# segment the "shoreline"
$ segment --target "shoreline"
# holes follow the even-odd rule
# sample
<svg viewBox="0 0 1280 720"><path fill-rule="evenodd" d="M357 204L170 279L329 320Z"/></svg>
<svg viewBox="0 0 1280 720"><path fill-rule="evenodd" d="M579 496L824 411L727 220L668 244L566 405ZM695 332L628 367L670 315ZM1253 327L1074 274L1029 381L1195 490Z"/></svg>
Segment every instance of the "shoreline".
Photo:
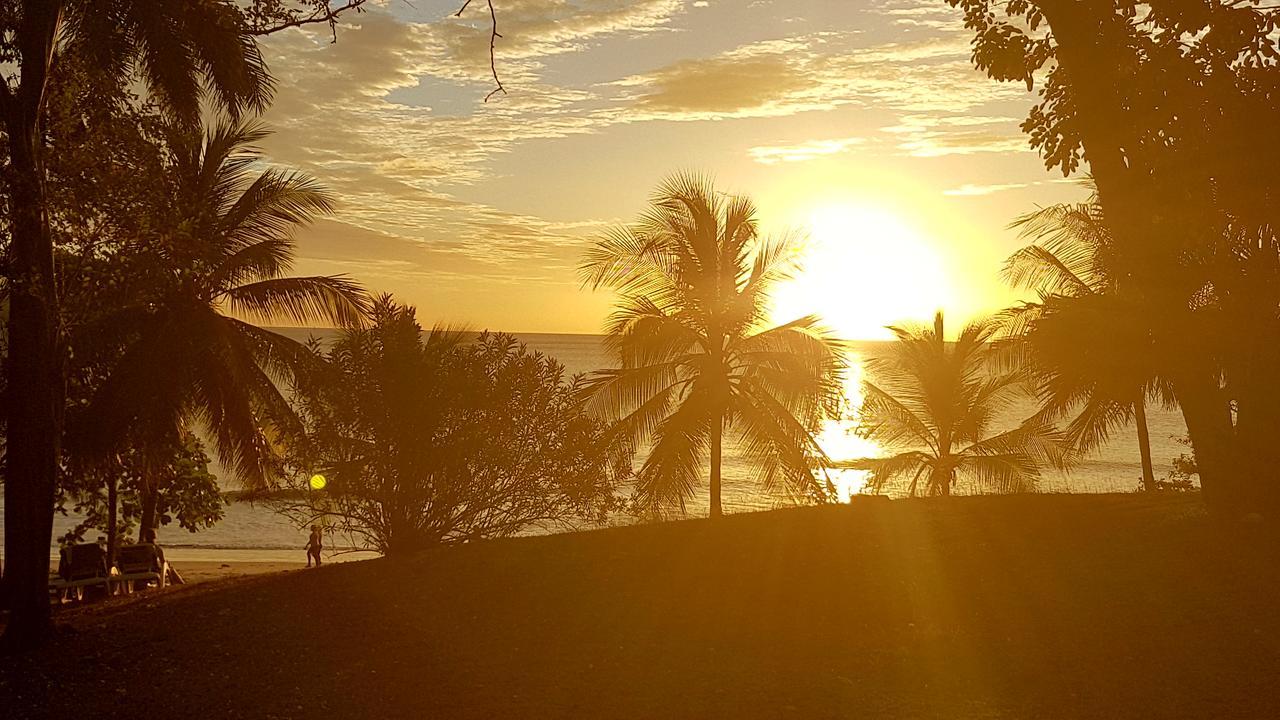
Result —
<svg viewBox="0 0 1280 720"><path fill-rule="evenodd" d="M305 562L233 561L224 562L213 561L174 561L173 566L181 575L187 585L191 585L220 580L258 575L289 572L307 569Z"/></svg>

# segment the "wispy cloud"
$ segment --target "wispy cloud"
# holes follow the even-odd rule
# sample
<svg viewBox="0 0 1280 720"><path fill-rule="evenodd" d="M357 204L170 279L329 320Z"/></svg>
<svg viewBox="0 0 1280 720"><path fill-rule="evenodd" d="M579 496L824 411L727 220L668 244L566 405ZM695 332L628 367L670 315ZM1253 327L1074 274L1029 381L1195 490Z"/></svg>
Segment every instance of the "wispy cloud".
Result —
<svg viewBox="0 0 1280 720"><path fill-rule="evenodd" d="M273 160L316 174L343 199L338 220L306 230L302 249L306 259L327 271L346 266L369 277L428 287L474 278L493 284L516 278L530 284L574 288L572 271L586 238L603 226L589 208L553 221L531 208L481 190L526 149L571 137L604 136L650 122L735 122L758 135L735 135L724 150L763 165L777 166L839 156L857 147L901 158L1026 150L1009 104L1028 100L1024 85L994 83L970 66L968 36L954 27L958 12L932 0L887 0L872 7L883 27L816 24L799 8L789 18L782 4L748 0L502 0L498 67L511 94L482 103L491 86L487 13L475 12L454 20L436 4L419 10L396 2L344 20L334 45L326 29L288 31L266 40L266 51L280 90L266 121L279 131L265 145ZM721 22L723 17L748 11L773 17L773 25ZM709 45L675 41L709 23L718 33ZM855 127L834 124L863 111L867 119ZM946 191L950 195L981 194L976 184Z"/></svg>
<svg viewBox="0 0 1280 720"><path fill-rule="evenodd" d="M610 84L624 91L617 99L631 102L636 107L630 121L658 119L690 121L745 117L777 117L817 110L829 110L852 104L910 113L965 113L997 101L1028 96L1024 87L996 84L970 67L968 40L957 33L910 42L866 45L860 33L823 31L782 39L749 43L712 57L683 60L644 74L631 76Z"/></svg>
<svg viewBox="0 0 1280 720"><path fill-rule="evenodd" d="M978 153L1004 153L1031 152L1025 136L1018 130L1018 119L1010 117L989 117L965 115L913 114L902 117L898 125L885 127L881 130L895 136L898 148L910 155L920 157L936 157L946 155L964 155Z"/></svg>
<svg viewBox="0 0 1280 720"><path fill-rule="evenodd" d="M1003 191L1030 187L1039 183L1005 183L1001 184L993 184L985 185L965 184L958 187L944 190L942 194L948 196L984 196Z"/></svg>
<svg viewBox="0 0 1280 720"><path fill-rule="evenodd" d="M787 162L802 162L846 152L853 147L865 142L865 138L855 137L821 140L813 140L793 145L771 146L757 146L749 149L748 153L752 159L761 164L770 165Z"/></svg>

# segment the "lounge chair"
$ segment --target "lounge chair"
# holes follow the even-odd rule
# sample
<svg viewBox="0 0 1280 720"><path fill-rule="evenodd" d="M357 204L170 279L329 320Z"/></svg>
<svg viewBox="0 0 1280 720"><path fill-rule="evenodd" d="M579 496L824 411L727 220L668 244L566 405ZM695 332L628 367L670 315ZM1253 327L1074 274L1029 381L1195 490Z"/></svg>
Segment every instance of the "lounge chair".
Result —
<svg viewBox="0 0 1280 720"><path fill-rule="evenodd" d="M157 550L157 546L151 543L141 543L119 547L117 554L117 567L120 574L112 578L112 582L124 588L126 592L133 592L140 580L144 589L153 580L162 588L166 586L166 564Z"/></svg>
<svg viewBox="0 0 1280 720"><path fill-rule="evenodd" d="M73 545L62 549L59 565L58 577L50 581L50 590L59 594L59 599L64 600L71 596L78 600L83 600L85 589L100 586L109 591L111 579L105 550L95 543Z"/></svg>

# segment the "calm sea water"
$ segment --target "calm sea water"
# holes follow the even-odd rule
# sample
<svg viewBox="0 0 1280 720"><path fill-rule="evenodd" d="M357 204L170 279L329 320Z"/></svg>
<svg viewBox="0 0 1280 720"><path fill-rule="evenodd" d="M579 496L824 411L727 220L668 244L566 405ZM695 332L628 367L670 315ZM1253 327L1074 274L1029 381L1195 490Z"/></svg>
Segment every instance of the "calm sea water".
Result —
<svg viewBox="0 0 1280 720"><path fill-rule="evenodd" d="M225 520L214 528L194 534L174 527L161 528L160 541L171 549L172 560L305 561L306 534L266 507L235 503L228 507ZM1136 490L1141 477L1136 431L1130 428L1117 432L1110 443L1067 475L1050 471L1041 479L1039 490L1051 492L1111 492ZM515 336L531 349L552 356L565 366L568 375L610 366L598 335L542 334L520 334ZM752 481L751 469L732 448L726 448L724 472L724 503L727 512L759 510L786 505L787 499L764 494ZM1148 418L1157 478L1170 471L1173 459L1187 450L1174 439L1185 435L1185 426L1179 412L1149 407ZM879 449L852 435L853 418L830 422L822 436L823 446L835 461L876 455ZM857 405L862 359L882 351L885 343L866 342L853 344L846 386L852 405ZM844 498L862 490L863 474L855 471L834 471L832 478ZM997 424L1010 428L1034 410L1029 398L1013 405ZM313 334L323 341L332 335L327 331L281 330L283 334L302 340ZM707 506L706 497L698 496L689 505L690 516L705 515ZM75 518L56 518L55 537L74 525ZM228 490L237 486L219 466L213 469ZM333 559L367 557L367 553L340 556Z"/></svg>

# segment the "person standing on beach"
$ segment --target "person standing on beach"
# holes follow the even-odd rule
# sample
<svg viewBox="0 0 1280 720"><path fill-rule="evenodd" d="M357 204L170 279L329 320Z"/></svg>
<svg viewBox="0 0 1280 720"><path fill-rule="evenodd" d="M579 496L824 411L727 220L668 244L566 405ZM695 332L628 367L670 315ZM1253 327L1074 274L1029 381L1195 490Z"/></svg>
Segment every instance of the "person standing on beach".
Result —
<svg viewBox="0 0 1280 720"><path fill-rule="evenodd" d="M318 526L313 526L311 532L308 542L305 548L308 554L307 568L311 567L313 559L316 567L321 566L321 552L323 545L322 532Z"/></svg>

